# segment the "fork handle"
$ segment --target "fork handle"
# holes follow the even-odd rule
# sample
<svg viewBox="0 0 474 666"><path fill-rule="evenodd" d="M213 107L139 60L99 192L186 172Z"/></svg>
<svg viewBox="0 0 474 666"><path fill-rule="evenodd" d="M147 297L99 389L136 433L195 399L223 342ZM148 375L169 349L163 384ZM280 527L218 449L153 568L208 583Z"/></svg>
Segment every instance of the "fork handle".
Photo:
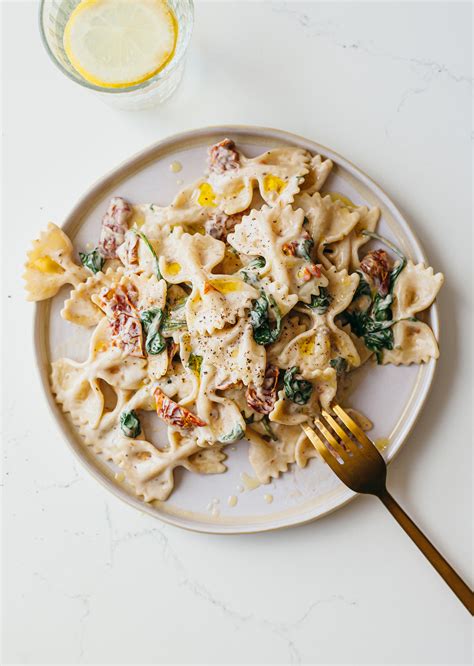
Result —
<svg viewBox="0 0 474 666"><path fill-rule="evenodd" d="M400 506L385 488L378 496L388 510L417 546L472 615L474 614L474 594L467 585L433 545Z"/></svg>

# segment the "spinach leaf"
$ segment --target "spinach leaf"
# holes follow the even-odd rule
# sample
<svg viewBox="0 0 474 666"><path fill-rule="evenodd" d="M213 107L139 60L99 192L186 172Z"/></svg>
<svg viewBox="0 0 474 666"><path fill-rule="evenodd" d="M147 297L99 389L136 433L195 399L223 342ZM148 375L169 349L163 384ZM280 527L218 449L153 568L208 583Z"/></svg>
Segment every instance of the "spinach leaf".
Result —
<svg viewBox="0 0 474 666"><path fill-rule="evenodd" d="M313 388L311 382L296 377L297 373L299 373L299 368L295 366L294 367L287 369L284 376L284 388L286 397L299 405L303 405L307 403L311 395Z"/></svg>
<svg viewBox="0 0 474 666"><path fill-rule="evenodd" d="M203 358L202 356L192 353L189 355L188 362L188 366L195 374L199 376L200 375Z"/></svg>
<svg viewBox="0 0 474 666"><path fill-rule="evenodd" d="M274 342L279 338L281 331L281 313L273 297L269 295L268 297L263 291L261 297L253 302L253 307L250 313L250 321L253 328L253 335L256 342L261 345L266 345ZM269 311L273 313L274 317L274 323L270 320Z"/></svg>
<svg viewBox="0 0 474 666"><path fill-rule="evenodd" d="M393 333L391 328L395 322L391 320L391 312L390 319L383 320L383 319L378 320L371 316L370 308L364 311L355 310L351 312L346 310L346 317L353 333L358 337L362 337L365 345L368 349L376 353L377 362L380 363L382 358L381 353L383 349L393 349ZM387 311L382 310L384 317Z"/></svg>
<svg viewBox="0 0 474 666"><path fill-rule="evenodd" d="M123 411L120 416L120 423L121 429L125 436L131 438L136 438L141 432L141 425L138 417L134 409L129 411Z"/></svg>
<svg viewBox="0 0 474 666"><path fill-rule="evenodd" d="M352 302L363 295L371 296L371 302L367 310L346 310L343 314L343 320L351 325L351 331L358 337L362 338L366 347L375 353L378 363L382 363L382 349L393 349L394 341L392 328L393 324L391 306L393 302L393 289L396 280L408 261L401 251L388 240L373 232L363 231L364 235L382 242L392 250L398 257L400 261L392 270L390 274L389 290L387 296L381 296L378 292L372 298L370 287L359 271L360 281Z"/></svg>
<svg viewBox="0 0 474 666"><path fill-rule="evenodd" d="M367 296L371 297L371 289L369 284L361 271L356 271L359 276L359 282L353 297L353 301L359 298L359 297L367 295Z"/></svg>
<svg viewBox="0 0 474 666"><path fill-rule="evenodd" d="M231 443L236 441L240 439L244 436L244 431L239 423L229 432L229 433L225 435L220 437L218 441L222 443Z"/></svg>
<svg viewBox="0 0 474 666"><path fill-rule="evenodd" d="M146 336L145 347L148 354L152 355L156 355L162 352L166 347L166 342L160 332L160 328L163 318L163 312L161 308L151 308L142 312L140 318Z"/></svg>
<svg viewBox="0 0 474 666"><path fill-rule="evenodd" d="M309 237L304 237L299 239L296 245L296 256L304 259L310 262L312 261L311 254L312 250L314 246L314 241Z"/></svg>
<svg viewBox="0 0 474 666"><path fill-rule="evenodd" d="M340 356L330 360L330 366L334 368L335 369L338 376L342 375L343 374L348 371L348 366L347 362L345 358Z"/></svg>
<svg viewBox="0 0 474 666"><path fill-rule="evenodd" d="M164 337L171 337L174 331L182 330L186 330L187 326L185 315L185 306L189 296L186 296L175 303L173 307L166 310L163 320L161 331Z"/></svg>
<svg viewBox="0 0 474 666"><path fill-rule="evenodd" d="M321 315L325 313L333 299L327 288L320 286L319 289L319 295L311 295L311 301L309 305L311 309L315 310L316 313Z"/></svg>
<svg viewBox="0 0 474 666"><path fill-rule="evenodd" d="M134 233L142 239L150 251L154 259L155 265L155 273L158 280L163 279L159 266L159 260L157 255L151 243L147 237L143 232L133 228Z"/></svg>
<svg viewBox="0 0 474 666"><path fill-rule="evenodd" d="M265 259L260 256L250 262L243 268L239 270L245 282L249 284L254 285L258 283L258 270L264 267L266 263Z"/></svg>
<svg viewBox="0 0 474 666"><path fill-rule="evenodd" d="M261 422L264 429L271 440L275 441L278 439L271 427L269 419L267 414L265 414Z"/></svg>
<svg viewBox="0 0 474 666"><path fill-rule="evenodd" d="M105 259L100 253L98 248L95 248L94 250L88 253L83 253L79 252L79 256L82 264L87 268L88 268L95 274L102 270L105 260Z"/></svg>
<svg viewBox="0 0 474 666"><path fill-rule="evenodd" d="M374 298L372 305L371 311L372 315L376 321L386 321L392 318L391 306L393 301L393 296L389 293L384 297L377 293Z"/></svg>

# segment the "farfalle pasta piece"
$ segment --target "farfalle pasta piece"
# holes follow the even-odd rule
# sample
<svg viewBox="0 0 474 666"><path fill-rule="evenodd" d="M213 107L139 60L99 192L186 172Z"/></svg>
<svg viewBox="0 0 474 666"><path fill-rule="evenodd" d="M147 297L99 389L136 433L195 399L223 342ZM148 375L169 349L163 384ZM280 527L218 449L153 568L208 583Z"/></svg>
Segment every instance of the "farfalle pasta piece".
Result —
<svg viewBox="0 0 474 666"><path fill-rule="evenodd" d="M316 245L318 259L325 267L329 268L331 263L324 253L325 248L331 244L342 240L355 228L360 219L360 213L347 207L339 200L333 200L330 195L322 196L317 192L311 195L304 192L295 197L295 205L303 209L304 213L308 220L308 229Z"/></svg>
<svg viewBox="0 0 474 666"><path fill-rule="evenodd" d="M442 273L434 274L433 268L430 267L426 268L423 263L415 265L410 259L396 281L393 294L394 296L394 302L392 307L393 317L397 320L406 317L413 317L418 313L428 308L433 303L444 281L444 277Z"/></svg>
<svg viewBox="0 0 474 666"><path fill-rule="evenodd" d="M333 168L333 162L329 159L323 159L322 156L317 154L311 158L310 166L308 174L305 177L300 190L310 195L321 190Z"/></svg>
<svg viewBox="0 0 474 666"><path fill-rule="evenodd" d="M101 419L104 406L104 396L100 384L101 379L114 388L125 390L137 390L146 376L146 360L125 356L116 348L112 346L112 340L109 323L104 318L98 325L92 336L90 346L88 359L81 363L65 358L60 359L52 363L51 385L57 401L62 405L64 411L70 413L75 423L85 423L93 428L97 427Z"/></svg>
<svg viewBox="0 0 474 666"><path fill-rule="evenodd" d="M73 247L71 242L67 236L57 225L50 223L46 231L41 233L40 238L34 241L32 249L28 252L27 259L23 276L27 293L27 299L31 301L39 301L54 297L63 285L68 284L76 286L87 278L88 274L86 269L76 264L72 259Z"/></svg>
<svg viewBox="0 0 474 666"><path fill-rule="evenodd" d="M215 332L211 335L207 334L195 334L188 341L188 357L186 357L186 351L182 350L183 361L187 362L190 352L202 358L202 363L215 369L215 376L214 385L218 391L220 387L234 385L240 382L245 386L253 385L260 386L263 382L266 365L266 357L265 348L255 342L250 323L244 319L240 319L234 326Z"/></svg>
<svg viewBox="0 0 474 666"><path fill-rule="evenodd" d="M419 321L404 320L394 324L393 329L394 341L392 350L384 350L382 358L382 364L407 365L414 363L418 364L427 362L432 358L437 359L439 356L439 351L436 339L431 329L426 323Z"/></svg>
<svg viewBox="0 0 474 666"><path fill-rule="evenodd" d="M88 327L96 326L104 316L103 311L93 302L92 297L97 297L103 288L110 288L118 283L123 275L123 270L115 268L108 268L105 273L101 271L88 277L86 281L77 285L71 292L69 298L65 300L61 315L64 319L81 326Z"/></svg>
<svg viewBox="0 0 474 666"><path fill-rule="evenodd" d="M150 502L156 500L164 501L168 498L174 487L174 470L179 466L185 467L191 470L196 469L202 473L221 473L226 469L222 462L223 456L216 451L212 462L211 459L196 461L195 455L202 451L195 439L172 432L169 436L169 447L159 450L148 441L136 439L129 442L127 447L116 460L117 464L123 469L127 479L134 487L138 495L143 496L145 502Z"/></svg>
<svg viewBox="0 0 474 666"><path fill-rule="evenodd" d="M332 360L340 357L346 360L349 367L358 367L360 363L360 358L356 348L350 336L335 323L335 317L346 309L351 302L359 280L357 274L350 275L345 271L337 271L333 267L325 273L327 278L329 303L326 310L322 313L315 309L309 309L305 311L312 321L310 327L293 337L284 348L280 350L276 362L282 368L297 366L301 375L306 379L310 379L315 369L320 370L328 367Z"/></svg>
<svg viewBox="0 0 474 666"><path fill-rule="evenodd" d="M222 447L213 446L212 448L202 449L202 448L196 453L190 456L183 465L187 470L195 473L210 474L222 473L227 470L223 462L226 458L226 454L223 452Z"/></svg>
<svg viewBox="0 0 474 666"><path fill-rule="evenodd" d="M295 449L297 440L301 432L300 426L288 426L277 424L272 425L275 440L267 440L252 427L248 427L245 436L250 443L249 450L249 460L257 478L260 483L265 484L279 477L281 473L285 472L291 464L295 462Z"/></svg>
<svg viewBox="0 0 474 666"><path fill-rule="evenodd" d="M182 189L169 206L160 206L156 204L134 205L134 219L137 227L151 239L155 240L163 237L175 226L188 230L188 228L199 230L203 229L205 223L215 212L217 204L209 186L204 179L200 179L193 184Z"/></svg>
<svg viewBox="0 0 474 666"><path fill-rule="evenodd" d="M359 214L359 220L353 229L345 236L340 240L332 243L326 244L323 250L322 260L328 268L331 264L338 270L356 270L360 267L359 249L371 239L361 232L366 231L373 232L377 225L380 215L380 210L376 207L369 209L365 207L352 207L351 210Z"/></svg>
<svg viewBox="0 0 474 666"><path fill-rule="evenodd" d="M221 210L230 215L246 210L251 204L254 192L254 187L258 187L260 195L268 205L274 205L279 202L286 204L293 202L294 195L298 192L309 169L311 156L306 150L288 147L273 149L254 158L248 158L236 149L232 141L226 140L210 148L209 171L208 181L200 184L201 191L207 193L211 199ZM225 161L226 169L221 167ZM227 142L226 148L221 145ZM221 150L215 150L219 146ZM220 158L214 158L220 154Z"/></svg>
<svg viewBox="0 0 474 666"><path fill-rule="evenodd" d="M327 286L327 281L320 269L312 260L313 241L307 230L303 227L305 220L303 209L293 210L291 206L269 208L264 206L260 211L253 210L249 215L243 217L241 223L236 226L234 232L228 236L229 243L240 253L250 256L263 256L266 265L258 270L257 277L261 280L266 278L277 288L274 297L282 313L285 314L298 300L309 303L312 294L316 292L320 286Z"/></svg>
<svg viewBox="0 0 474 666"><path fill-rule="evenodd" d="M91 299L106 315L111 325L113 342L124 352L133 356L143 357L145 353L145 343L142 326L141 313L152 308L163 310L166 300L166 284L164 280L158 280L155 275L140 275L133 274L122 276L118 283L105 287L97 294L92 294Z"/></svg>
<svg viewBox="0 0 474 666"><path fill-rule="evenodd" d="M214 274L212 270L224 258L225 244L209 236L184 234L181 229L175 229L164 246L160 262L160 269L163 276L168 282L176 284L185 282L192 285L192 291L186 302L185 311L188 329L192 332L201 333L211 333L222 328L226 325L235 323L238 317L243 316L254 299L258 298L258 292L238 275L234 276Z"/></svg>
<svg viewBox="0 0 474 666"><path fill-rule="evenodd" d="M213 376L214 374L210 366L204 366L201 378L196 404L197 411L203 419L207 419L206 426L195 432L199 445L217 442L228 444L236 441L242 438L246 428L246 424L238 407L230 398L218 395L214 387Z"/></svg>

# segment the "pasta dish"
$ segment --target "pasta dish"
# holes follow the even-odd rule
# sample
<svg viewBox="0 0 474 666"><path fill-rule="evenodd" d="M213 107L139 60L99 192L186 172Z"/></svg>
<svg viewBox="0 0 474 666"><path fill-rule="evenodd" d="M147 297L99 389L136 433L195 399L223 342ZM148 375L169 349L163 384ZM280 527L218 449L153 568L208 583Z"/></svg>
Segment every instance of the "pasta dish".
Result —
<svg viewBox="0 0 474 666"><path fill-rule="evenodd" d="M249 460L261 484L284 473L294 462L303 468L316 452L299 425L314 420L322 408L330 410L343 377L366 362L401 365L423 363L439 355L437 342L429 326L417 316L431 305L443 283L443 275L406 258L397 247L376 233L380 209L356 205L340 193L321 191L334 165L330 160L295 147L276 148L250 159L230 139L225 139L209 148L206 176L181 190L168 207L130 202L118 196L111 199L90 249L81 248L76 259L71 241L59 227L51 223L29 250L25 275L28 299L37 301L54 297L65 284L73 285L60 314L68 322L91 330L89 354L81 363L64 357L51 363L51 385L54 397L87 446L121 468L125 480L144 501L167 500L174 487L174 471L179 465L191 472L209 474L225 471L225 446L245 438L249 443ZM167 427L167 438L157 442L147 437L144 413L151 412Z"/></svg>

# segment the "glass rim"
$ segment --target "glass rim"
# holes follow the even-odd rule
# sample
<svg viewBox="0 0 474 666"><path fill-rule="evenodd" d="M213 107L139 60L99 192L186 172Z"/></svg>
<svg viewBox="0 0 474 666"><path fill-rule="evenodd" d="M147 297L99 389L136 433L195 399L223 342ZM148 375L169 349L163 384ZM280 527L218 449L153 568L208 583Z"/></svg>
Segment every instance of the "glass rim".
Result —
<svg viewBox="0 0 474 666"><path fill-rule="evenodd" d="M118 94L119 93L131 92L144 89L151 83L159 80L178 66L184 57L191 38L194 21L194 5L193 0L188 0L190 9L190 28L187 32L181 55L178 59L174 57L161 69L154 75L139 83L130 86L120 87L105 87L90 83L81 78L76 78L70 71L65 68L52 51L49 45L45 32L43 22L43 8L48 0L40 0L38 15L41 39L47 53L56 67L72 81L88 89L102 93ZM179 25L178 23L178 39L179 37Z"/></svg>

